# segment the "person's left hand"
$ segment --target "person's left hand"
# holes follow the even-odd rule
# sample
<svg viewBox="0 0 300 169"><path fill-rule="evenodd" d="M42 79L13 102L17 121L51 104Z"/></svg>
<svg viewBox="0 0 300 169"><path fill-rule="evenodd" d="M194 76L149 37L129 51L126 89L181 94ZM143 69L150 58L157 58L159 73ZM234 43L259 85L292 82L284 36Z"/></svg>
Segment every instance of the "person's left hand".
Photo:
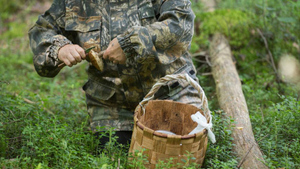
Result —
<svg viewBox="0 0 300 169"><path fill-rule="evenodd" d="M125 64L126 60L126 57L117 39L118 38L114 38L110 43L108 47L104 53L103 55L103 59L108 59L114 63L115 64Z"/></svg>

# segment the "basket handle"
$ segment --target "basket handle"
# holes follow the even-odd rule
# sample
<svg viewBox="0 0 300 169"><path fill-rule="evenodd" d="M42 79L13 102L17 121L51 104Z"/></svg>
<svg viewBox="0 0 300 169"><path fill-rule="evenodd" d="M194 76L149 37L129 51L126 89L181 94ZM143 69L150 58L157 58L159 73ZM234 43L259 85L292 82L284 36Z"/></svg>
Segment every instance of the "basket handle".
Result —
<svg viewBox="0 0 300 169"><path fill-rule="evenodd" d="M160 87L167 84L167 82L174 80L178 80L182 79L185 80L198 91L200 96L201 102L200 109L202 106L202 110L203 110L205 114L210 115L210 111L208 107L208 104L206 96L203 90L199 84L187 74L175 74L171 75L166 75L166 76L159 79L156 84L153 85L151 89L141 102L139 104L142 108L143 109L143 113L145 114L145 110L144 105L148 103L148 101L152 100L154 98L154 94L160 89Z"/></svg>

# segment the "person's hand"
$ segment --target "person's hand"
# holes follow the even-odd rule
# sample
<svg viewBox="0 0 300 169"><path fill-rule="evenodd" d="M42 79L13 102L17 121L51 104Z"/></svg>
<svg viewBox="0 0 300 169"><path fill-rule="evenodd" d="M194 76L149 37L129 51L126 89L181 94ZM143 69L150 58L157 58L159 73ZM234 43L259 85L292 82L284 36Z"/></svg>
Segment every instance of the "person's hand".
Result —
<svg viewBox="0 0 300 169"><path fill-rule="evenodd" d="M125 64L126 60L126 57L117 39L118 38L114 38L110 43L108 47L104 53L103 55L103 59L107 59L111 61L115 64Z"/></svg>
<svg viewBox="0 0 300 169"><path fill-rule="evenodd" d="M58 52L58 59L64 62L67 66L71 67L76 64L81 62L82 60L86 58L86 55L84 49L77 45L70 44L62 47Z"/></svg>

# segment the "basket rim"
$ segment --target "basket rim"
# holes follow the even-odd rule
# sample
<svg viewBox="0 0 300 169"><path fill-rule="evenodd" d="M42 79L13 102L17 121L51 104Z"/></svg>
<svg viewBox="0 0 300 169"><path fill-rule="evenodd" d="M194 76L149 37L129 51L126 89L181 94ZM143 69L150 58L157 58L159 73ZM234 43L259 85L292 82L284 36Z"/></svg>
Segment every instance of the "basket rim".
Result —
<svg viewBox="0 0 300 169"><path fill-rule="evenodd" d="M143 125L144 124L139 123L138 119L136 117L136 121L135 121L137 126L142 130L144 130L146 128L151 131L153 131L153 135L163 138L168 138L169 135L167 134L162 133L154 131L154 130L150 128ZM191 135L174 135L176 136L180 136L180 139L189 139L194 138L198 135L202 135L206 133L207 133L207 129L203 129L202 131Z"/></svg>

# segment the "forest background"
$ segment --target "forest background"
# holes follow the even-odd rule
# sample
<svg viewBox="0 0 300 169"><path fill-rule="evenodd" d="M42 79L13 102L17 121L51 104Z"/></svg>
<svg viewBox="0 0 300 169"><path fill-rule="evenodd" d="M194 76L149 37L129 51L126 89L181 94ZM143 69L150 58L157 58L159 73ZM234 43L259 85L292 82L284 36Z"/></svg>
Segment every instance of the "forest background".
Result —
<svg viewBox="0 0 300 169"><path fill-rule="evenodd" d="M299 84L285 82L278 69L278 63L282 55L291 55L299 61L300 57L300 0L258 0L254 1L242 0L218 0L216 11L209 13L204 12L202 4L195 0L191 2L196 16L195 33L190 51L193 55L200 83L206 93L214 118L214 131L217 140L217 144L209 144L203 166L205 168L236 168L241 160L235 156L232 150L233 147L231 133L235 123L232 119L225 118L224 113L218 106L214 80L211 74L211 67L207 55L211 37L215 32L220 32L226 36L231 47L233 59L239 74L244 94L246 98L254 134L264 156L266 165L270 168L300 168L300 115ZM127 160L126 150L128 146L119 145L114 137L110 137L110 141L104 149L98 149L99 141L89 132L84 93L81 88L87 78L85 71L87 63L83 63L70 68L64 68L57 77L51 79L39 77L34 70L27 32L37 19L38 15L43 13L51 5L51 1L33 0L0 0L0 65L0 165L3 169L10 168L134 168L142 168L146 158L138 153L131 161ZM157 168L168 168L176 166L169 161L159 163ZM184 168L198 168L197 164L187 162ZM113 129L104 134L111 136ZM295 78L300 78L299 73Z"/></svg>

